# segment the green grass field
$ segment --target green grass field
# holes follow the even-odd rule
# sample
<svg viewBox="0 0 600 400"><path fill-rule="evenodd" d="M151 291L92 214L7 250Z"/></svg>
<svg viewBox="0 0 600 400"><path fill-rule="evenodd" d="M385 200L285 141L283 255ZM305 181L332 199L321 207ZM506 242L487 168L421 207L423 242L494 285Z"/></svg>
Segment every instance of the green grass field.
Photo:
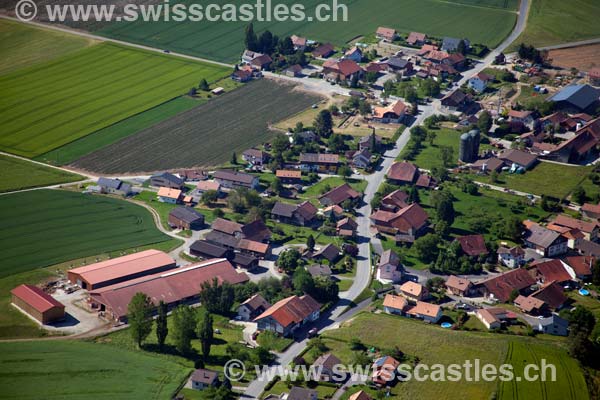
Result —
<svg viewBox="0 0 600 400"><path fill-rule="evenodd" d="M440 37L444 36L467 37L473 42L495 46L511 32L517 16L513 11L516 7L516 0L466 0L451 2L432 0L356 0L351 2L344 2L348 7L348 21L327 22L292 21L278 22L254 22L255 31L261 32L267 29L280 36L296 34L320 41L328 41L340 46L359 36L374 34L378 26L390 26L402 32L418 31ZM243 49L244 29L248 22L161 22L114 23L103 27L95 33L111 37L220 61L235 62ZM318 0L308 0L301 3L306 7L307 15L312 16L316 5L322 2ZM281 2L290 6L294 1L286 0ZM192 0L183 0L182 3L189 4ZM239 0L235 0L234 4L243 3Z"/></svg>
<svg viewBox="0 0 600 400"><path fill-rule="evenodd" d="M118 122L112 125L97 131L37 157L36 160L57 165L63 165L68 164L94 151L102 148L106 146L166 119L200 104L202 100L195 100L187 96L181 96Z"/></svg>
<svg viewBox="0 0 600 400"><path fill-rule="evenodd" d="M49 30L32 28L26 25L11 21L2 19L0 23L0 76L23 67L31 66L36 63L47 61L71 53L75 51L94 44L93 40L88 39L60 32Z"/></svg>
<svg viewBox="0 0 600 400"><path fill-rule="evenodd" d="M40 63L28 68L23 68L0 77L0 90L3 94L3 100L0 106L0 118L3 122L3 129L0 135L0 149L27 157L34 157L66 144L185 93L204 77L209 81L217 80L227 74L227 69L218 66L179 59L167 55L137 50L112 44L105 43L74 52L46 63Z"/></svg>
<svg viewBox="0 0 600 400"><path fill-rule="evenodd" d="M504 173L499 175L498 181L495 185L538 195L546 195L558 198L562 198L566 196L578 185L585 180L591 171L591 167L569 166L545 162L539 162L533 169L528 171L521 175ZM594 194L598 192L598 188L590 181L588 190L590 195ZM486 183L491 183L489 177L473 176L474 180L480 181Z"/></svg>
<svg viewBox="0 0 600 400"><path fill-rule="evenodd" d="M596 18L600 13L600 3L596 0L572 0L568 1L556 0L531 0L531 4L525 32L516 39L511 48L515 50L519 43L531 44L539 47L600 37L600 26Z"/></svg>
<svg viewBox="0 0 600 400"><path fill-rule="evenodd" d="M329 331L323 335L325 343L336 356L346 363L351 362L352 358L349 342L352 338L359 338L368 348L387 349L396 346L408 356L419 357L421 363L432 365L438 363L445 365L456 363L461 365L467 360L479 359L481 364L489 363L497 366L506 362L514 364L515 374L520 376L524 360L538 363L544 358L557 366L557 382L537 383L539 392L528 396L531 389L531 383L517 382L518 396L504 397L506 386L502 390L503 399L533 399L542 398L550 400L587 399L588 395L583 375L576 361L568 357L559 341L539 337L534 339L521 337L495 334L445 330L435 325L428 325L422 322L402 317L362 313L343 325L341 329ZM493 393L498 391L498 383L481 381L438 382L414 380L398 384L391 391L391 399L490 399Z"/></svg>
<svg viewBox="0 0 600 400"><path fill-rule="evenodd" d="M2 225L0 232L0 246L3 250L0 256L0 277L94 254L163 242L170 238L156 230L151 214L143 208L121 200L99 196L85 195L74 192L51 190L37 190L28 192L13 194L0 197L0 218Z"/></svg>
<svg viewBox="0 0 600 400"><path fill-rule="evenodd" d="M70 173L13 157L4 155L0 155L0 192L5 192L43 186L58 184L83 180L82 176Z"/></svg>
<svg viewBox="0 0 600 400"><path fill-rule="evenodd" d="M155 356L138 352L130 352L114 346L75 341L32 341L34 342L0 343L0 363L3 367L0 376L0 398L45 399L71 398L75 399L88 398L92 399L171 399L180 384L191 370L190 367L159 356Z"/></svg>

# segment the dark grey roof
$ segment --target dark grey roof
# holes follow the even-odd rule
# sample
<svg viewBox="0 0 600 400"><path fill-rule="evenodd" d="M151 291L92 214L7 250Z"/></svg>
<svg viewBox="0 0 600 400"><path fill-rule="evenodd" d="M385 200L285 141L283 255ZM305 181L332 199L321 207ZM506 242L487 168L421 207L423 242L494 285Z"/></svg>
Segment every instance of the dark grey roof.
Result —
<svg viewBox="0 0 600 400"><path fill-rule="evenodd" d="M314 254L314 257L323 257L330 261L334 261L335 259L339 257L340 251L336 246L332 244L328 244L328 245L322 248Z"/></svg>
<svg viewBox="0 0 600 400"><path fill-rule="evenodd" d="M299 387L295 386L291 388L287 398L287 400L309 400L313 398L317 398L317 392L316 390Z"/></svg>
<svg viewBox="0 0 600 400"><path fill-rule="evenodd" d="M391 57L390 59L385 62L390 66L394 68L401 69L406 68L409 63L411 63L407 60L399 57Z"/></svg>
<svg viewBox="0 0 600 400"><path fill-rule="evenodd" d="M214 178L223 180L245 184L251 184L256 178L255 176L241 172L229 170L219 170L214 173Z"/></svg>
<svg viewBox="0 0 600 400"><path fill-rule="evenodd" d="M122 181L118 179L100 177L98 180L98 185L102 187L112 188L113 189L118 190L122 183Z"/></svg>
<svg viewBox="0 0 600 400"><path fill-rule="evenodd" d="M563 101L573 105L582 110L584 110L600 98L600 90L586 84L581 84L577 85L569 85L549 98L548 101L559 102Z"/></svg>
<svg viewBox="0 0 600 400"><path fill-rule="evenodd" d="M177 218L188 223L204 223L204 215L190 207L178 207L170 211L169 215Z"/></svg>
<svg viewBox="0 0 600 400"><path fill-rule="evenodd" d="M168 172L161 172L163 173L159 173L152 176L151 179L156 178L161 178L169 181L179 185L183 185L184 181L184 180Z"/></svg>
<svg viewBox="0 0 600 400"><path fill-rule="evenodd" d="M316 264L311 266L307 267L308 272L314 277L321 276L327 277L332 275L332 272L330 267L326 265Z"/></svg>
<svg viewBox="0 0 600 400"><path fill-rule="evenodd" d="M461 40L464 40L465 43L467 48L470 47L470 42L468 39L461 39L457 38L445 37L442 44L441 50L446 51L453 51L457 49L459 44Z"/></svg>
<svg viewBox="0 0 600 400"><path fill-rule="evenodd" d="M379 263L379 266L390 264L396 266L400 265L400 260L398 256L394 251L390 250L387 250L382 253Z"/></svg>
<svg viewBox="0 0 600 400"><path fill-rule="evenodd" d="M292 204L280 202L276 202L271 212L273 215L280 216L288 218L292 217L297 208L297 204Z"/></svg>
<svg viewBox="0 0 600 400"><path fill-rule="evenodd" d="M256 262L257 258L253 256L239 253L235 253L232 262L236 264L240 265L244 267L248 266Z"/></svg>
<svg viewBox="0 0 600 400"><path fill-rule="evenodd" d="M588 256L600 257L600 244L596 243L586 240L580 240L577 244L577 245L576 249L580 252L579 253L583 255Z"/></svg>
<svg viewBox="0 0 600 400"><path fill-rule="evenodd" d="M555 324L563 327L564 328L568 328L569 324L567 320L560 317L554 314L552 314L552 316L545 318L539 319L539 325L544 326L554 325Z"/></svg>
<svg viewBox="0 0 600 400"><path fill-rule="evenodd" d="M221 244L233 248L237 248L239 243L239 239L233 236L220 232L214 230L205 235L205 240L215 244Z"/></svg>
<svg viewBox="0 0 600 400"><path fill-rule="evenodd" d="M547 248L551 246L554 241L560 237L560 233L553 231L541 226L535 224L530 227L528 235L525 238L527 241L543 248Z"/></svg>
<svg viewBox="0 0 600 400"><path fill-rule="evenodd" d="M190 246L190 251L217 258L221 258L225 256L228 251L227 249L221 246L203 240L199 240L195 242Z"/></svg>

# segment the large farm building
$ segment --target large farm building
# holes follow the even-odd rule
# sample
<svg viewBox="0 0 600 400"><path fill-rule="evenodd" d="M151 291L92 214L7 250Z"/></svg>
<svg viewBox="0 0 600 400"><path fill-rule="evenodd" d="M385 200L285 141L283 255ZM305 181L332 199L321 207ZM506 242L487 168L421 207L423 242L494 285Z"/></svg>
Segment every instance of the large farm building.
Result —
<svg viewBox="0 0 600 400"><path fill-rule="evenodd" d="M125 321L129 302L136 293L141 292L151 298L154 304L158 304L162 300L171 307L181 303L195 300L199 296L201 283L216 279L220 283L238 284L248 281L248 276L244 273L238 273L230 262L225 259L213 259L156 274L147 276L101 288L90 292L89 304L91 308L104 313L106 317L118 321Z"/></svg>
<svg viewBox="0 0 600 400"><path fill-rule="evenodd" d="M56 300L39 288L35 286L22 284L11 291L13 304L23 311L43 324L47 324L64 318L65 314L65 306Z"/></svg>
<svg viewBox="0 0 600 400"><path fill-rule="evenodd" d="M173 269L177 266L175 260L165 253L157 250L149 250L129 255L69 270L68 273L68 278L71 283L76 284L84 289L93 290L127 281L145 276L162 272Z"/></svg>

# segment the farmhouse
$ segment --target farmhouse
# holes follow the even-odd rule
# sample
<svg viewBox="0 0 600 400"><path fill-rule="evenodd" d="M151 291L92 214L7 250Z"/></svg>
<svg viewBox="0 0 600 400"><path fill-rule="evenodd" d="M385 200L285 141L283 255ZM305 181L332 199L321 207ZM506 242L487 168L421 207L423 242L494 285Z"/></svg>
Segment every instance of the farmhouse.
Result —
<svg viewBox="0 0 600 400"><path fill-rule="evenodd" d="M283 183L287 183L291 184L300 183L302 182L302 172L298 170L277 170L276 173L276 177Z"/></svg>
<svg viewBox="0 0 600 400"><path fill-rule="evenodd" d="M166 187L162 187L158 190L157 195L158 199L160 202L172 204L177 204L181 198L182 192L181 190Z"/></svg>
<svg viewBox="0 0 600 400"><path fill-rule="evenodd" d="M384 251L379 260L377 267L377 280L383 283L397 283L401 281L403 277L404 273L404 269L401 263L398 255L392 250L388 249L389 250Z"/></svg>
<svg viewBox="0 0 600 400"><path fill-rule="evenodd" d="M451 294L458 296L466 297L470 296L474 285L469 279L463 278L454 275L450 275L445 284L446 287Z"/></svg>
<svg viewBox="0 0 600 400"><path fill-rule="evenodd" d="M347 200L355 201L361 197L361 194L350 186L347 182L325 193L319 197L319 201L323 206L338 205L342 204Z"/></svg>
<svg viewBox="0 0 600 400"><path fill-rule="evenodd" d="M23 284L11 290L12 300L12 304L16 306L21 310L38 321L43 324L48 324L65 318L65 306L36 286Z"/></svg>
<svg viewBox="0 0 600 400"><path fill-rule="evenodd" d="M506 302L510 300L511 293L515 290L522 292L528 289L537 282L525 269L516 269L501 274L483 281L476 284L475 289L480 292L483 296L498 300L502 302Z"/></svg>
<svg viewBox="0 0 600 400"><path fill-rule="evenodd" d="M534 115L532 111L522 110L523 111L517 110L513 110L511 109L508 113L508 117L510 122L514 124L514 123L518 123L523 125L531 129L535 120Z"/></svg>
<svg viewBox="0 0 600 400"><path fill-rule="evenodd" d="M236 268L242 268L248 271L252 271L256 269L259 265L259 259L254 256L255 255L244 253L240 253L236 252L231 260L231 261ZM266 254L266 252L262 254ZM268 251L268 245L267 248Z"/></svg>
<svg viewBox="0 0 600 400"><path fill-rule="evenodd" d="M253 74L251 70L243 69L238 69L240 70L236 70L232 73L231 78L235 81L242 83L248 82L248 81L252 80L253 76Z"/></svg>
<svg viewBox="0 0 600 400"><path fill-rule="evenodd" d="M477 257L489 254L487 249L483 235L477 234L479 235L468 235L459 237L456 239L460 244L462 250L464 254L470 257Z"/></svg>
<svg viewBox="0 0 600 400"><path fill-rule="evenodd" d="M407 38L406 43L412 46L419 46L419 47L425 44L427 40L427 35L423 33L415 32L411 32Z"/></svg>
<svg viewBox="0 0 600 400"><path fill-rule="evenodd" d="M251 297L239 305L237 309L237 314L242 321L251 321L259 315L266 311L266 310L272 306L259 294L256 294Z"/></svg>
<svg viewBox="0 0 600 400"><path fill-rule="evenodd" d="M518 246L514 246L510 248L502 246L497 249L498 261L502 264L510 268L516 268L520 266L524 263L525 259L525 252L522 248Z"/></svg>
<svg viewBox="0 0 600 400"><path fill-rule="evenodd" d="M301 77L302 75L302 66L298 64L297 64L290 66L284 70L284 74L287 76L292 77Z"/></svg>
<svg viewBox="0 0 600 400"><path fill-rule="evenodd" d="M396 241L412 243L419 236L420 236L428 225L428 216L424 209L418 203L414 203L396 212L378 210L370 216L372 223L380 234L384 233L396 235Z"/></svg>
<svg viewBox="0 0 600 400"><path fill-rule="evenodd" d="M300 297L294 295L279 301L253 320L257 323L259 330L265 330L274 332L284 336L290 336L298 328L318 319L320 315L320 304L307 294Z"/></svg>
<svg viewBox="0 0 600 400"><path fill-rule="evenodd" d="M418 283L411 281L407 281L399 287L400 294L409 299L415 301L420 301L429 298L429 292L426 287Z"/></svg>
<svg viewBox="0 0 600 400"><path fill-rule="evenodd" d="M191 255L202 258L206 259L217 258L221 258L232 259L232 251L227 248L220 245L209 242L205 240L198 240L191 244L189 250Z"/></svg>
<svg viewBox="0 0 600 400"><path fill-rule="evenodd" d="M403 297L392 294L387 294L384 298L383 305L385 313L391 314L402 315L407 307L409 302Z"/></svg>
<svg viewBox="0 0 600 400"><path fill-rule="evenodd" d="M280 202L276 202L271 212L272 218L278 221L294 224L302 226L310 224L316 216L318 211L316 207L310 202L306 201L300 204L292 204Z"/></svg>
<svg viewBox="0 0 600 400"><path fill-rule="evenodd" d="M532 271L535 278L540 282L548 284L548 283L555 282L562 284L567 284L575 280L575 274L567 270L566 265L560 260L554 259L547 261L537 263Z"/></svg>
<svg viewBox="0 0 600 400"><path fill-rule="evenodd" d="M171 308L181 303L197 301L201 284L216 279L220 283L226 282L233 285L248 281L248 276L244 273L237 273L230 262L224 259L212 259L161 273L142 277L128 282L123 282L91 291L89 300L90 308L103 312L112 320L126 322L128 305L135 294L141 292L146 294L156 306L161 299Z"/></svg>
<svg viewBox="0 0 600 400"><path fill-rule="evenodd" d="M127 196L131 194L132 190L131 185L124 182L118 179L100 177L98 180L98 185L101 189L102 193L122 195L123 196Z"/></svg>
<svg viewBox="0 0 600 400"><path fill-rule="evenodd" d="M307 153L300 154L299 163L300 169L304 171L312 171L324 173L336 173L339 163L339 155L335 154Z"/></svg>
<svg viewBox="0 0 600 400"><path fill-rule="evenodd" d="M250 148L252 149L245 150L242 154L243 160L249 164L254 167L262 167L269 162L270 158L270 154L254 148Z"/></svg>
<svg viewBox="0 0 600 400"><path fill-rule="evenodd" d="M243 188L253 189L257 189L259 185L259 178L253 175L248 174L241 172L230 170L219 170L214 173L214 177L217 182L223 187L232 189Z"/></svg>
<svg viewBox="0 0 600 400"><path fill-rule="evenodd" d="M198 390L203 390L207 388L217 386L218 382L218 372L205 369L196 369L192 374L190 378L191 383L193 389Z"/></svg>
<svg viewBox="0 0 600 400"><path fill-rule="evenodd" d="M170 211L168 218L168 222L170 226L179 229L192 230L196 230L201 229L204 225L204 215L200 213L192 208L188 207L178 207Z"/></svg>
<svg viewBox="0 0 600 400"><path fill-rule="evenodd" d="M419 172L417 166L409 162L396 162L391 165L387 173L387 177L392 183L399 184L411 184L415 182L418 176Z"/></svg>
<svg viewBox="0 0 600 400"><path fill-rule="evenodd" d="M472 103L472 99L470 95L465 94L465 93L458 89L457 89L443 97L441 101L442 106L446 107L450 110L454 111L458 111L463 110Z"/></svg>
<svg viewBox="0 0 600 400"><path fill-rule="evenodd" d="M584 239L591 241L597 241L598 237L599 227L599 222L591 222L580 220L564 215L559 215L554 219L550 223L554 225L571 229L576 229L580 231L584 234Z"/></svg>
<svg viewBox="0 0 600 400"><path fill-rule="evenodd" d="M382 27L378 27L377 31L376 32L376 38L380 40L383 40L388 42L392 42L398 38L398 35L396 30L391 28Z"/></svg>
<svg viewBox="0 0 600 400"><path fill-rule="evenodd" d="M76 284L84 289L93 290L116 284L138 278L174 269L176 265L175 261L166 253L156 250L148 250L128 255L104 261L85 266L72 269L67 272L68 278L72 284Z"/></svg>
<svg viewBox="0 0 600 400"><path fill-rule="evenodd" d="M409 205L408 201L408 197L409 197L407 193L403 191L398 189L387 195L381 200L380 208L386 211L395 212L399 210L408 206Z"/></svg>
<svg viewBox="0 0 600 400"><path fill-rule="evenodd" d="M525 221L525 223L527 230L525 234L524 241L525 246L533 249L542 256L549 257L554 257L566 253L568 250L568 239L559 233L546 228L530 221Z"/></svg>
<svg viewBox="0 0 600 400"><path fill-rule="evenodd" d="M181 189L184 184L184 180L170 173L166 172L164 172L154 175L150 179L150 185L157 187L163 187L177 189Z"/></svg>
<svg viewBox="0 0 600 400"><path fill-rule="evenodd" d="M583 216L587 218L592 219L600 220L600 203L596 204L586 203L581 207L581 212Z"/></svg>
<svg viewBox="0 0 600 400"><path fill-rule="evenodd" d="M364 71L355 61L348 59L343 59L341 60L330 60L326 61L323 65L323 73L325 77L329 80L334 81L344 81L348 82L352 80L361 78Z"/></svg>
<svg viewBox="0 0 600 400"><path fill-rule="evenodd" d="M503 161L508 165L513 165L518 168L522 168L525 170L532 168L538 161L536 156L532 154L516 149L509 149L499 154L498 158Z"/></svg>
<svg viewBox="0 0 600 400"><path fill-rule="evenodd" d="M571 256L565 258L564 261L573 271L578 279L583 280L589 279L592 275L592 268L596 261L596 258L592 256Z"/></svg>
<svg viewBox="0 0 600 400"><path fill-rule="evenodd" d="M386 107L374 107L373 114L372 118L374 122L383 123L401 123L405 118L408 107L401 101L399 100L394 103Z"/></svg>
<svg viewBox="0 0 600 400"><path fill-rule="evenodd" d="M325 43L327 44L322 44L312 51L312 55L316 58L326 58L330 56L334 53L335 53L334 46L330 43Z"/></svg>

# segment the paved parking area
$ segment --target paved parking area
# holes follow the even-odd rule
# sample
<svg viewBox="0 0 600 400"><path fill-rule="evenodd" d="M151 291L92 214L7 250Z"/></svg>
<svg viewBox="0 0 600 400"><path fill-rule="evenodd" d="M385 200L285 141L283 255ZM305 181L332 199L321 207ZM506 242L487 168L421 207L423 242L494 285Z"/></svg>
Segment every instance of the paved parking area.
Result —
<svg viewBox="0 0 600 400"><path fill-rule="evenodd" d="M60 332L66 334L80 334L104 326L110 326L107 322L100 319L95 312L88 311L84 308L87 296L87 292L81 289L71 293L66 293L63 289L59 289L51 295L57 300L65 305L66 318L65 321L60 322L50 325L43 325L45 329L56 332Z"/></svg>

